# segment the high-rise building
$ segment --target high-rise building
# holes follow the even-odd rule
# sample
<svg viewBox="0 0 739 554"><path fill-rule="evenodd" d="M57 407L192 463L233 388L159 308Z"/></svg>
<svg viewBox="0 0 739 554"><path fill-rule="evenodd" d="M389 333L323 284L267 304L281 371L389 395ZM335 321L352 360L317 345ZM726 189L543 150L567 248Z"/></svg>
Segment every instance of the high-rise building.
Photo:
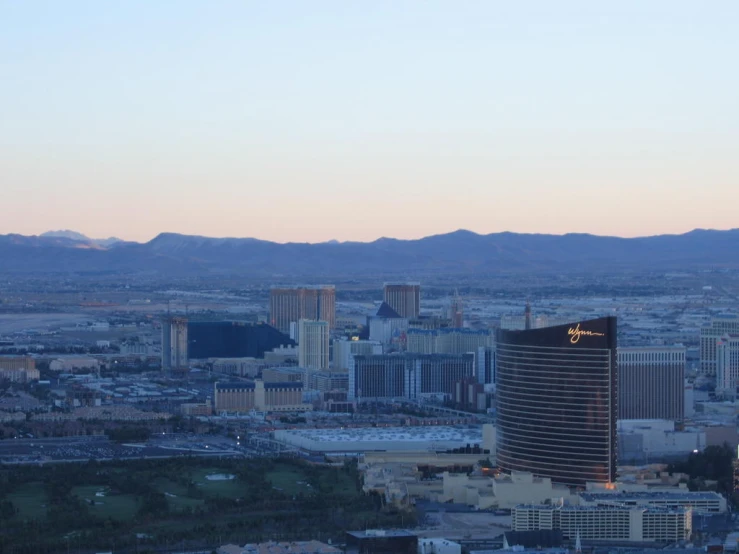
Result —
<svg viewBox="0 0 739 554"><path fill-rule="evenodd" d="M739 388L739 335L726 335L717 341L716 350L716 392L728 399L736 399Z"/></svg>
<svg viewBox="0 0 739 554"><path fill-rule="evenodd" d="M420 283L414 282L405 282L403 283L385 283L383 298L388 305L403 318L417 318L420 314Z"/></svg>
<svg viewBox="0 0 739 554"><path fill-rule="evenodd" d="M329 324L325 321L314 321L305 319L301 319L298 323L299 330L298 359L299 366L307 370L325 370L329 369ZM304 380L307 384L308 379Z"/></svg>
<svg viewBox="0 0 739 554"><path fill-rule="evenodd" d="M617 324L615 317L605 317L556 327L518 331L499 330L496 347L497 459L498 466L505 471L526 471L562 484L581 486L588 482L612 483L616 480L617 362L616 358Z"/></svg>
<svg viewBox="0 0 739 554"><path fill-rule="evenodd" d="M684 418L684 399L686 348L681 345L677 346L619 347L617 352L618 366L618 419L664 419L682 422Z"/></svg>
<svg viewBox="0 0 739 554"><path fill-rule="evenodd" d="M456 328L463 328L463 305L461 300L456 289L454 295L450 303L447 316L451 321L451 327Z"/></svg>
<svg viewBox="0 0 739 554"><path fill-rule="evenodd" d="M335 327L336 318L335 297L335 285L316 285L314 286L272 287L270 291L270 324L275 327L283 333L290 333L290 323L296 323L302 319L327 321L330 329Z"/></svg>
<svg viewBox="0 0 739 554"><path fill-rule="evenodd" d="M424 396L443 396L450 399L454 393L457 382L474 376L474 354L413 354L368 355L358 355L351 358L349 370L349 391L348 396L349 400L402 398L411 399L418 399Z"/></svg>
<svg viewBox="0 0 739 554"><path fill-rule="evenodd" d="M487 347L479 347L476 352L476 357L475 361L476 367L476 376L479 383L484 384L490 384L495 383L496 359L496 355L495 346L491 346Z"/></svg>
<svg viewBox="0 0 739 554"><path fill-rule="evenodd" d="M187 367L188 361L188 319L181 317L166 317L162 322L162 369L183 369Z"/></svg>
<svg viewBox="0 0 739 554"><path fill-rule="evenodd" d="M722 337L726 335L739 335L739 317L733 316L722 316L711 319L710 324L703 326L700 331L700 368L702 373L711 376L715 376L717 368L717 345Z"/></svg>

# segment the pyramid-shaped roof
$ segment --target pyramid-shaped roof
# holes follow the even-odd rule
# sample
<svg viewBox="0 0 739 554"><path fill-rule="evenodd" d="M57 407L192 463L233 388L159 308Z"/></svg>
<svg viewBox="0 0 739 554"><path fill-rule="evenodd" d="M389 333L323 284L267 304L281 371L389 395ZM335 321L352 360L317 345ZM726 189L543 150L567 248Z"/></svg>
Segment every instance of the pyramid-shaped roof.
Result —
<svg viewBox="0 0 739 554"><path fill-rule="evenodd" d="M402 318L390 305L383 301L381 305L380 305L376 314L377 317L390 318Z"/></svg>

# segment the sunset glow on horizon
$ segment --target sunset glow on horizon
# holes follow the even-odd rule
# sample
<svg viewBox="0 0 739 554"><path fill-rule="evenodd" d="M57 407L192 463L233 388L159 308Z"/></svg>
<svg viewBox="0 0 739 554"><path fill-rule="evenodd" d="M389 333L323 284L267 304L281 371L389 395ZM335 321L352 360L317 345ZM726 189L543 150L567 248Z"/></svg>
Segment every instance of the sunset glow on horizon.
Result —
<svg viewBox="0 0 739 554"><path fill-rule="evenodd" d="M91 237L146 241L163 232L222 237L251 237L279 242L371 241L383 236L410 239L465 229L482 234L503 232L562 234L571 232L628 237L739 227L739 109L739 75L732 70L739 47L739 4L733 2L629 1L611 4L586 2L470 2L264 3L235 1L23 2L0 0L0 186L3 208L0 233L39 234L49 230L74 229Z"/></svg>

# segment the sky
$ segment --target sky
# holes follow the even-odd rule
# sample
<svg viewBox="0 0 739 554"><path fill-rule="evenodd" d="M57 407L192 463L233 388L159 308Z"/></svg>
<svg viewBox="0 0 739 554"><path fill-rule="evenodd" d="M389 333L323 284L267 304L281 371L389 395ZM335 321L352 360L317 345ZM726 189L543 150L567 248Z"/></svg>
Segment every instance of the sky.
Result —
<svg viewBox="0 0 739 554"><path fill-rule="evenodd" d="M112 236L144 242L164 231L211 236L254 237L277 241L373 240L381 236L415 238L465 228L476 232L589 233L624 237L739 227L739 2L713 0L528 1L400 0L330 1L167 0L85 1L0 0L0 233L38 234L51 229L73 229L97 238Z"/></svg>

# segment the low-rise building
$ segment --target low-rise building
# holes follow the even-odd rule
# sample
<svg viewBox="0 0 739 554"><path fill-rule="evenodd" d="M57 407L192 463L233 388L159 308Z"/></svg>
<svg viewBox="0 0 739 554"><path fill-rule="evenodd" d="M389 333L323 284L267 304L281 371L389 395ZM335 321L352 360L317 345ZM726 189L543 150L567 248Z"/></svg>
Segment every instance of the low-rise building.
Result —
<svg viewBox="0 0 739 554"><path fill-rule="evenodd" d="M184 403L180 405L180 410L182 415L189 416L208 416L212 415L213 411L212 405L208 401L203 403Z"/></svg>
<svg viewBox="0 0 739 554"><path fill-rule="evenodd" d="M587 541L650 542L673 543L690 539L692 532L692 512L690 508L680 507L648 507L617 505L583 506L565 505L519 505L512 509L512 530L518 531L561 530L563 538L571 540L581 539Z"/></svg>
<svg viewBox="0 0 739 554"><path fill-rule="evenodd" d="M51 361L48 368L52 371L67 372L73 372L76 370L97 370L99 367L99 362L97 359L89 357L69 356L57 358Z"/></svg>
<svg viewBox="0 0 739 554"><path fill-rule="evenodd" d="M442 538L419 538L418 545L418 554L461 554L462 550L461 544Z"/></svg>
<svg viewBox="0 0 739 554"><path fill-rule="evenodd" d="M5 380L18 383L27 383L33 381L38 381L40 377L40 371L34 368L30 369L17 368L13 369L8 369L0 367L0 381Z"/></svg>
<svg viewBox="0 0 739 554"><path fill-rule="evenodd" d="M252 543L241 546L231 544L222 546L216 550L217 554L337 554L342 552L340 549L316 540L310 541L269 542L259 543Z"/></svg>
<svg viewBox="0 0 739 554"><path fill-rule="evenodd" d="M270 412L279 411L283 412L306 411L311 410L311 405L303 403L303 382L266 383L260 379L250 382L237 382L231 383L217 382L214 387L214 404L216 412L235 412L246 413L253 410Z"/></svg>
<svg viewBox="0 0 739 554"><path fill-rule="evenodd" d="M666 490L642 492L622 491L588 491L580 493L580 504L584 506L610 506L615 505L645 507L666 507L670 508L683 507L688 507L697 513L725 513L728 508L726 498L717 492L705 491L690 491L682 489L672 491Z"/></svg>

